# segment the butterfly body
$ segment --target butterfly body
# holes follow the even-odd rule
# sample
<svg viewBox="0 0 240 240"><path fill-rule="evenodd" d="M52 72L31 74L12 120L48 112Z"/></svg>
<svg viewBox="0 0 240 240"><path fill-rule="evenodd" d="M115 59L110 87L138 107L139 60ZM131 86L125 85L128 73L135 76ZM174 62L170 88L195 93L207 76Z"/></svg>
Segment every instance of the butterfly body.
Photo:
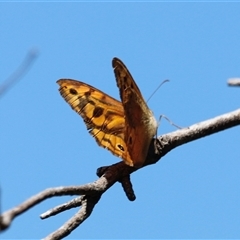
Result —
<svg viewBox="0 0 240 240"><path fill-rule="evenodd" d="M68 79L61 79L56 82L61 86L59 90L62 96L77 113L81 115L89 131L94 137L99 145L110 150L113 154L122 158L126 164L136 167L141 167L145 161L150 143L156 132L157 126L157 122L152 112L148 107L142 96L140 91L125 65L119 60L119 59L115 58L113 60L113 67L122 102L120 102L90 85L79 81Z"/></svg>

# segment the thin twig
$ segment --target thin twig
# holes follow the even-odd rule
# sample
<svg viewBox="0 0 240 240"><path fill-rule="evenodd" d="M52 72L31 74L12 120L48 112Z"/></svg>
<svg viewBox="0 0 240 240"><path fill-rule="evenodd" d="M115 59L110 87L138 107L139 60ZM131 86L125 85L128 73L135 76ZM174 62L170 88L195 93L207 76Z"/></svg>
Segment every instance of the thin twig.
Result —
<svg viewBox="0 0 240 240"><path fill-rule="evenodd" d="M71 200L65 203L59 205L49 210L44 213L43 212L40 216L41 219L45 219L58 214L62 212L73 208L80 207L82 204L83 198L84 200L84 195L79 197L78 197Z"/></svg>
<svg viewBox="0 0 240 240"><path fill-rule="evenodd" d="M228 79L228 82L227 82L229 86L240 86L240 78L232 78Z"/></svg>
<svg viewBox="0 0 240 240"><path fill-rule="evenodd" d="M31 49L27 54L25 58L17 69L0 85L0 97L1 97L15 84L25 75L32 65L34 61L37 57L38 55L38 51L35 49Z"/></svg>
<svg viewBox="0 0 240 240"><path fill-rule="evenodd" d="M54 232L49 235L45 238L43 239L48 240L56 240L61 239L67 236L83 222L89 217L95 205L96 205L100 198L99 196L91 197L93 196L86 196L82 198L82 202L81 204L82 206L80 210L71 218L66 222L58 229Z"/></svg>

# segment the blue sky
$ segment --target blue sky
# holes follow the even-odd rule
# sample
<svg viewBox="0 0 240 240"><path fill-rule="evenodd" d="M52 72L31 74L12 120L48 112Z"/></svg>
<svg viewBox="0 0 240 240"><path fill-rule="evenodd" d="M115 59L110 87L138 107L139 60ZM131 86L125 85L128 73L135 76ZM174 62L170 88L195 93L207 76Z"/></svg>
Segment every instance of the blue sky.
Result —
<svg viewBox="0 0 240 240"><path fill-rule="evenodd" d="M226 86L227 78L240 77L240 3L84 3L18 3L0 3L1 83L19 66L29 49L38 49L39 56L30 70L0 101L0 146L0 159L1 209L7 210L40 191L50 187L84 184L97 179L95 172L98 167L111 164L120 160L104 149L99 147L88 133L82 120L60 96L56 82L60 78L70 78L80 80L92 85L119 100L119 96L111 63L112 57L118 57L127 65L146 100L163 80L170 78L170 82L163 85L148 103L157 118L163 113L180 126L187 126L238 109L240 97L240 89ZM131 176L137 198L135 202L128 202L119 184L114 185L102 198L94 210L91 217L65 239L78 238L240 238L240 173L239 126L179 147L168 154L155 165L142 169ZM1 238L42 238L62 225L77 209L69 211L46 220L40 220L39 215L50 208L71 198L60 197L45 201L14 220L10 229L2 234ZM157 134L161 134L177 130L163 119Z"/></svg>

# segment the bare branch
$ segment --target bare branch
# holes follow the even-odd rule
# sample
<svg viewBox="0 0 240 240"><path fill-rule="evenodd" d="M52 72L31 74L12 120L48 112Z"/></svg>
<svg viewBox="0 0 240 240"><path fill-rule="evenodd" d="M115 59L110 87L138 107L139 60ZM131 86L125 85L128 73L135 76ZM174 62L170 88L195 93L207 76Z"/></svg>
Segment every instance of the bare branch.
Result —
<svg viewBox="0 0 240 240"><path fill-rule="evenodd" d="M38 55L38 51L35 49L31 49L27 54L25 58L19 67L0 85L0 97L1 97L15 84L24 76L30 68L34 61L37 57Z"/></svg>
<svg viewBox="0 0 240 240"><path fill-rule="evenodd" d="M52 216L69 209L81 206L81 209L69 220L53 233L46 237L45 239L61 239L69 234L90 216L94 207L100 199L103 193L109 189L114 184L118 181L122 183L125 192L129 200L134 200L135 197L130 179L130 174L139 169L128 166L121 161L121 162L112 165L99 168L97 172L99 179L94 182L79 186L61 187L48 189L30 198L21 204L3 213L0 219L0 229L2 230L9 227L14 218L42 201L55 196L72 195L78 195L78 197L66 203L52 209L41 215L42 219ZM150 146L148 156L143 167L158 162L163 156L176 147L189 142L229 128L240 125L240 108L238 110L195 124L187 128L181 129L168 134L163 135L153 140Z"/></svg>
<svg viewBox="0 0 240 240"><path fill-rule="evenodd" d="M119 181L122 185L123 189L126 194L127 198L131 201L134 201L136 198L135 194L134 193L134 192L130 178L130 174L125 176L120 180Z"/></svg>
<svg viewBox="0 0 240 240"><path fill-rule="evenodd" d="M240 86L240 78L232 78L228 79L228 85L231 86Z"/></svg>
<svg viewBox="0 0 240 240"><path fill-rule="evenodd" d="M235 126L240 125L240 109L239 109L232 112L225 114L219 116L199 123L193 125L187 128L182 129L174 132L163 135L159 137L158 138L159 141L161 146L158 149L159 154L155 155L155 158L158 158L158 160L167 153L176 147L201 138L227 129ZM146 164L150 164L148 160ZM149 151L152 152L154 151Z"/></svg>
<svg viewBox="0 0 240 240"><path fill-rule="evenodd" d="M50 188L43 191L35 195L28 199L24 202L17 206L5 212L1 215L0 222L0 230L4 230L9 227L13 219L19 215L23 213L32 207L45 200L52 197L68 195L76 195L91 194L89 195L96 193L98 194L102 192L104 188L107 184L106 180L102 178L101 177L98 181L80 186L59 187L55 188Z"/></svg>
<svg viewBox="0 0 240 240"><path fill-rule="evenodd" d="M84 194L83 196L78 197L69 201L69 202L59 205L51 209L40 215L41 220L42 219L45 219L58 214L58 213L68 210L72 208L74 208L78 207L82 205L82 202L84 198Z"/></svg>
<svg viewBox="0 0 240 240"><path fill-rule="evenodd" d="M82 196L81 203L82 207L81 208L76 214L65 223L57 230L46 237L45 240L51 240L62 239L62 238L67 236L75 229L85 220L89 217L94 207L99 200L101 198L98 196L94 197L90 196L84 196L83 198Z"/></svg>

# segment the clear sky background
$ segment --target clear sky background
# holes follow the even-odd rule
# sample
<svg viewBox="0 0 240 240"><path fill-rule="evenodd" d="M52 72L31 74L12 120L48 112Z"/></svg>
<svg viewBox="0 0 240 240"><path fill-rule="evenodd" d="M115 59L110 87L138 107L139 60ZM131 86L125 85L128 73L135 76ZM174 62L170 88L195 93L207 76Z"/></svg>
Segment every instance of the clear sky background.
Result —
<svg viewBox="0 0 240 240"><path fill-rule="evenodd" d="M127 65L146 100L163 80L170 79L169 83L164 84L148 104L157 118L163 113L179 126L187 126L238 109L240 97L240 88L227 87L227 78L240 77L240 3L69 3L18 3L0 3L0 36L1 82L8 78L21 63L28 51L33 48L38 50L39 55L29 72L9 91L0 100L0 159L1 211L5 211L42 190L52 187L84 184L97 179L95 172L98 167L112 164L121 160L99 146L88 133L81 117L72 110L59 94L56 82L59 78L71 78L86 82L119 99L119 93L115 80L111 63L113 57L118 57ZM169 153L156 164L140 170L132 175L132 181L137 198L134 202L128 201L120 185L116 184L103 195L90 217L66 239L77 238L240 238L240 130L239 126L181 146ZM77 208L46 220L40 220L39 215L49 209L72 198L59 197L45 201L14 220L10 229L3 233L0 238L42 238L58 228L77 211ZM177 130L166 121L162 119L158 135Z"/></svg>

